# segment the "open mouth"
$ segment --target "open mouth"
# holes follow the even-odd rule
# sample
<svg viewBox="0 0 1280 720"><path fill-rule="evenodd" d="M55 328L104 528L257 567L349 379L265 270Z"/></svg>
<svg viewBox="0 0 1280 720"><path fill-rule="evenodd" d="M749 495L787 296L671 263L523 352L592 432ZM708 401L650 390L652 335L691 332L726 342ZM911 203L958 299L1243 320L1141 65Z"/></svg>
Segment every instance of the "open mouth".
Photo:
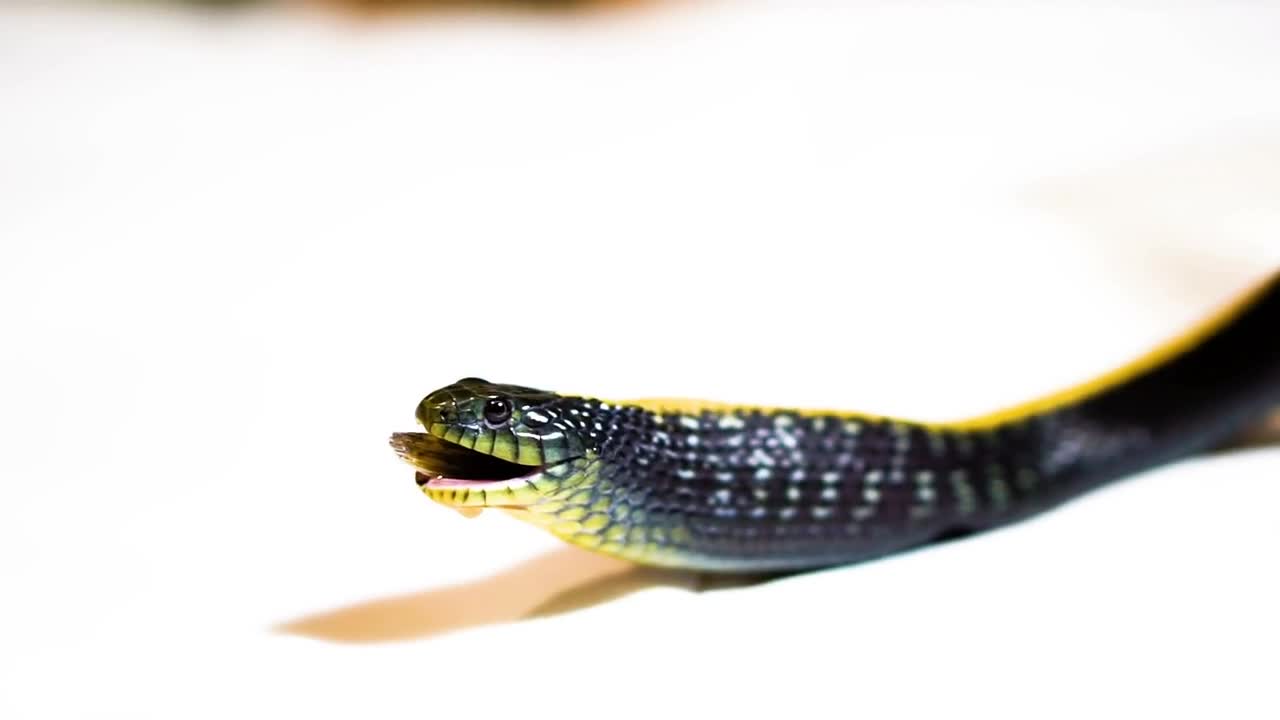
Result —
<svg viewBox="0 0 1280 720"><path fill-rule="evenodd" d="M429 489L444 488L457 488L479 486L527 477L543 470L543 466L514 463L458 445L425 433L394 433L390 440L391 447L402 459L417 469L416 478L418 485Z"/></svg>

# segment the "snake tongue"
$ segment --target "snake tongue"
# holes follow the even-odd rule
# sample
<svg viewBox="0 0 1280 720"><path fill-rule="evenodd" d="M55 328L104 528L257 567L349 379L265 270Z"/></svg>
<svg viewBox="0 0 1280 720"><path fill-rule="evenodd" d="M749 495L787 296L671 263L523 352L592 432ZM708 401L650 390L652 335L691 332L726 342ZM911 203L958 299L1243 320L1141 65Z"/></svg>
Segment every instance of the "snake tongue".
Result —
<svg viewBox="0 0 1280 720"><path fill-rule="evenodd" d="M489 480L464 479L447 477L425 473L420 471L415 473L415 480L419 487L442 488L440 487L458 488L483 486L502 481L497 479Z"/></svg>

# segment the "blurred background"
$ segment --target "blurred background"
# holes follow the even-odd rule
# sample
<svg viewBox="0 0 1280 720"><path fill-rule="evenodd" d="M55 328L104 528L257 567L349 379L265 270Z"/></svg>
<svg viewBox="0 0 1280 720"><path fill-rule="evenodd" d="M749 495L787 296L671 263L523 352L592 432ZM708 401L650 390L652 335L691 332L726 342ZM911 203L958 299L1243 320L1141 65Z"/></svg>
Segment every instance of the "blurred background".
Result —
<svg viewBox="0 0 1280 720"><path fill-rule="evenodd" d="M675 0L242 2L7 3L0 6L0 518L0 715L7 717L418 717L456 713L621 716L727 711L1075 717L1090 712L1275 718L1274 667L1280 456L1273 447L1208 457L1137 477L1019 527L905 557L744 588L642 570L563 548L550 536L495 514L468 521L426 500L385 444L427 392L466 375L605 397L686 396L745 403L845 408L929 420L974 415L1091 377L1172 336L1280 265L1280 6L1253 2L1018 4Z"/></svg>

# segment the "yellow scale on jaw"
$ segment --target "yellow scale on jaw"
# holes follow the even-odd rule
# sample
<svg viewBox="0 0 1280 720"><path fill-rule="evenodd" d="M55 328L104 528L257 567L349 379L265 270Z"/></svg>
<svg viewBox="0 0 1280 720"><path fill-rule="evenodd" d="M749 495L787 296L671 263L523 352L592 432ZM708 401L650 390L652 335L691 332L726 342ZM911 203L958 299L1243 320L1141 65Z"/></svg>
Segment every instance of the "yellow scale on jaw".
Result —
<svg viewBox="0 0 1280 720"><path fill-rule="evenodd" d="M539 493L535 486L539 482L517 479L487 484L483 495L470 488L424 488L424 492L432 499L453 509L468 518L474 518L488 508L499 509L520 520L545 529L566 542L585 549L602 552L640 563L673 567L681 565L679 553L650 537L650 529L615 525L604 532L598 532L610 524L608 499L573 490L548 497ZM688 530L679 527L669 529L667 540L679 543L687 540ZM579 484L592 484L599 479L592 473L583 477Z"/></svg>
<svg viewBox="0 0 1280 720"><path fill-rule="evenodd" d="M570 491L561 499L532 504L525 508L504 508L508 513L520 519L545 528L564 541L582 548L612 555L636 562L654 565L679 566L679 554L652 536L656 529L613 524L610 517L611 505L607 496L593 494L584 490ZM598 482L598 474L593 470L578 484L591 486ZM679 542L687 531L682 528L672 528L672 540ZM626 513L615 513L621 519L625 519Z"/></svg>

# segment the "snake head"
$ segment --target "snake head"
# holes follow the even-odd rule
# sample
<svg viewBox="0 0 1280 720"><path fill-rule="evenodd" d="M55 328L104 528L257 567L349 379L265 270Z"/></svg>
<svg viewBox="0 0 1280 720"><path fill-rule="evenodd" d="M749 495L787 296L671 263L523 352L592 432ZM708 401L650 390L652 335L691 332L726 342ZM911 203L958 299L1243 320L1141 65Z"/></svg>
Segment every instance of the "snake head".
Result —
<svg viewBox="0 0 1280 720"><path fill-rule="evenodd" d="M394 433L390 444L403 460L417 468L417 482L432 500L457 508L499 507L524 511L545 505L586 481L598 451L596 422L591 413L600 403L525 387L492 383L476 378L466 378L428 394L417 407L416 416L426 433Z"/></svg>

